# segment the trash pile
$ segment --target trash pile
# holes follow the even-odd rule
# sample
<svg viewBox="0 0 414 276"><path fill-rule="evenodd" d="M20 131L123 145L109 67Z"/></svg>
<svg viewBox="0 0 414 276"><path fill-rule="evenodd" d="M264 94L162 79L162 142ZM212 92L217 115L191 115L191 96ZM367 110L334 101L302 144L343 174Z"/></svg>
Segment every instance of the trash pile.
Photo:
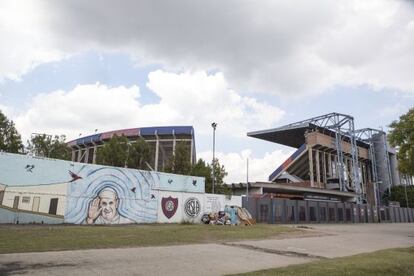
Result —
<svg viewBox="0 0 414 276"><path fill-rule="evenodd" d="M226 205L223 211L207 213L202 216L201 221L206 224L221 225L252 225L256 223L256 222L252 217L250 213L244 208L236 206L232 206Z"/></svg>

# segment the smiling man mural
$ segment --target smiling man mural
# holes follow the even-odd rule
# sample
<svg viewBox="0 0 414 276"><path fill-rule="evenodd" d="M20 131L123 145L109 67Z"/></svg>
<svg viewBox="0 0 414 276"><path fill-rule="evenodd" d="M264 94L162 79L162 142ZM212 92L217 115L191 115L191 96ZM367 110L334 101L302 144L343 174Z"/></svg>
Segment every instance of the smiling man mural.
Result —
<svg viewBox="0 0 414 276"><path fill-rule="evenodd" d="M97 197L93 199L89 205L88 216L85 221L88 224L119 224L134 223L133 221L120 215L118 211L119 201L120 200L115 190L111 188L103 188L99 193Z"/></svg>

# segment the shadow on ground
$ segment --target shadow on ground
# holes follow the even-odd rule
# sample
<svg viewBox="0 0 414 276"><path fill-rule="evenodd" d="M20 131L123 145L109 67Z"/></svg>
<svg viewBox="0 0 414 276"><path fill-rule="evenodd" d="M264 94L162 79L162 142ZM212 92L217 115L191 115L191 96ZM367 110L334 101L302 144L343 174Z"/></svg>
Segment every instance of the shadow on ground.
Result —
<svg viewBox="0 0 414 276"><path fill-rule="evenodd" d="M66 267L73 267L77 265L75 264L61 263L53 263L31 264L26 264L22 262L10 262L8 263L4 263L0 265L0 275L6 275L25 274L30 273L30 271L41 269L49 268Z"/></svg>

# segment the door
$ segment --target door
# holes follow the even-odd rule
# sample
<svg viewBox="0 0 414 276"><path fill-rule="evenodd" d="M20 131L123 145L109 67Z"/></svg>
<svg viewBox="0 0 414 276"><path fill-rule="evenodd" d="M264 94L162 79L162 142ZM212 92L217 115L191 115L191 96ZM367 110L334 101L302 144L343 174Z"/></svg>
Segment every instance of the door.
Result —
<svg viewBox="0 0 414 276"><path fill-rule="evenodd" d="M4 191L0 191L0 205L2 205L4 196Z"/></svg>
<svg viewBox="0 0 414 276"><path fill-rule="evenodd" d="M18 209L19 203L19 198L20 200L19 196L15 196L14 198L13 207L14 209Z"/></svg>
<svg viewBox="0 0 414 276"><path fill-rule="evenodd" d="M52 198L50 201L49 215L50 214L56 215L58 202L58 198Z"/></svg>
<svg viewBox="0 0 414 276"><path fill-rule="evenodd" d="M32 211L37 212L39 211L40 199L40 197L35 197L33 198Z"/></svg>

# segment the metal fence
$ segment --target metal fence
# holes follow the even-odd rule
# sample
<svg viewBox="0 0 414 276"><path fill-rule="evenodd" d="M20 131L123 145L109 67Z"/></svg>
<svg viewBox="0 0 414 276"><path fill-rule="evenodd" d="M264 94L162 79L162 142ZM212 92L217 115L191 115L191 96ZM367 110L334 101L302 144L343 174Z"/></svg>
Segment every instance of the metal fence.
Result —
<svg viewBox="0 0 414 276"><path fill-rule="evenodd" d="M369 205L358 204L337 202L314 201L279 199L259 198L251 197L247 198L243 197L242 203L244 208L246 208L257 222L275 224L320 223L375 223L379 222L386 223L397 223L414 222L414 208L386 207L377 207Z"/></svg>

